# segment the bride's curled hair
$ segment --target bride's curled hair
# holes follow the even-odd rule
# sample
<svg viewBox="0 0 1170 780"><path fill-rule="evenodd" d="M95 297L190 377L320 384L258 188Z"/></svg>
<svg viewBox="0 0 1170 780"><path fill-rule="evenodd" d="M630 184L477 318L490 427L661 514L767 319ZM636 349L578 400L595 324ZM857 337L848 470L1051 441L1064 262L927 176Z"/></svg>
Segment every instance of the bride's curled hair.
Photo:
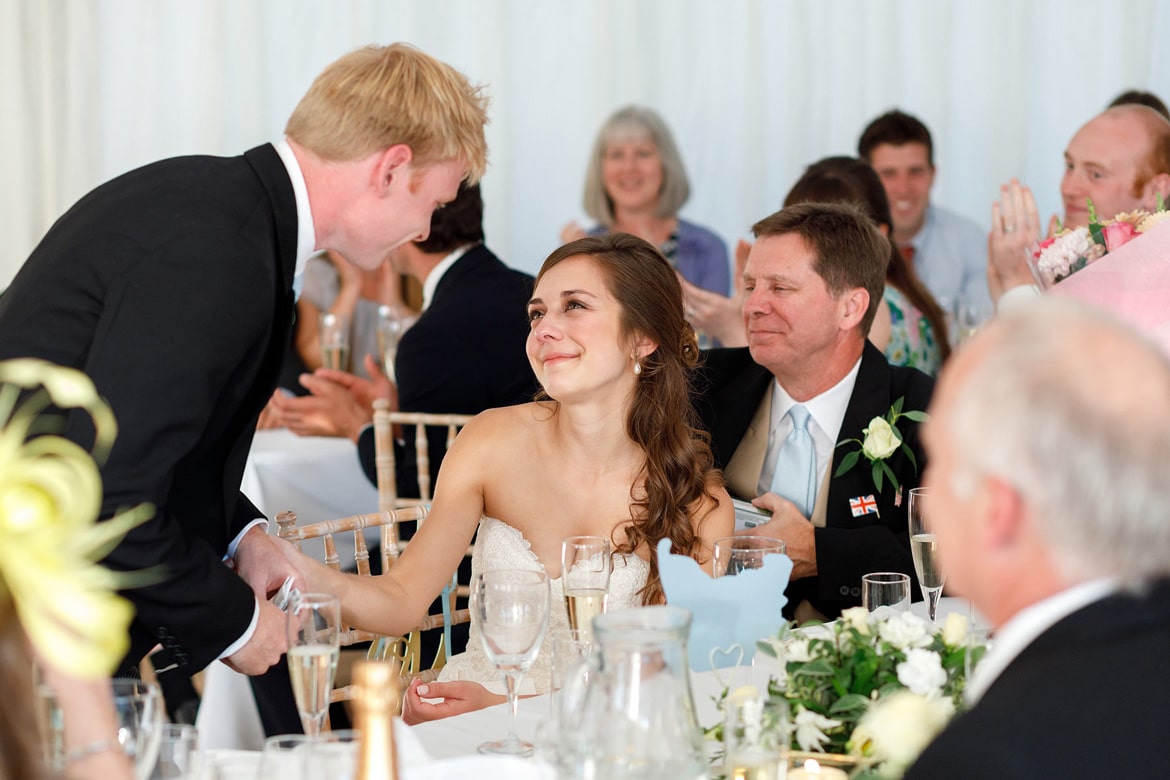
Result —
<svg viewBox="0 0 1170 780"><path fill-rule="evenodd" d="M712 490L722 485L721 475L714 468L707 434L700 429L691 401L693 371L699 356L696 334L684 315L681 286L673 267L651 243L622 232L575 240L554 251L543 264L538 278L560 262L573 257L588 256L601 271L609 291L621 306L621 333L632 345L639 336L655 342L658 348L640 360L641 369L627 423L628 436L646 452L641 477L631 489L632 524L625 525L625 540L614 539L616 552L630 553L644 543L650 548L650 575L641 595L644 605L664 602L655 548L660 538L670 538L674 553L695 556L701 543L690 518L704 507L716 505Z"/></svg>

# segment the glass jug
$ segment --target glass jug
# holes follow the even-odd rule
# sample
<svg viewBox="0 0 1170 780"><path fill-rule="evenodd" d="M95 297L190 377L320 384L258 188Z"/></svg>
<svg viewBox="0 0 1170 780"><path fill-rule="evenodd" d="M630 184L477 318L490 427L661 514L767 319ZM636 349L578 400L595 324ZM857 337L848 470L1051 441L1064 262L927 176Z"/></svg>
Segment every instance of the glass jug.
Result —
<svg viewBox="0 0 1170 780"><path fill-rule="evenodd" d="M689 679L686 644L691 624L691 612L676 606L653 606L614 611L594 618L594 629L598 650L566 682L558 715L559 767L563 776L588 780L688 780L707 777L701 732L698 726Z"/></svg>

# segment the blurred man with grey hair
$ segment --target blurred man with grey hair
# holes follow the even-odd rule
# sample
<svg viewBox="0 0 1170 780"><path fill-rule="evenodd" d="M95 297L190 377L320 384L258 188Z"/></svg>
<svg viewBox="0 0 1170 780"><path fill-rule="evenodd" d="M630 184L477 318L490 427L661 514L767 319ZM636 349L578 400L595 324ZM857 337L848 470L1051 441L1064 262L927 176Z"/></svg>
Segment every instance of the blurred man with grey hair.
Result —
<svg viewBox="0 0 1170 780"><path fill-rule="evenodd" d="M1106 315L1065 300L1042 299L998 318L944 369L923 435L929 456L927 517L937 537L948 586L971 600L996 628L993 647L972 675L966 695L973 707L932 742L906 778L1138 777L1149 772L1149 747L1160 744L1169 725L1164 698L1170 683L1170 523L1166 458L1170 450L1170 362L1156 347Z"/></svg>

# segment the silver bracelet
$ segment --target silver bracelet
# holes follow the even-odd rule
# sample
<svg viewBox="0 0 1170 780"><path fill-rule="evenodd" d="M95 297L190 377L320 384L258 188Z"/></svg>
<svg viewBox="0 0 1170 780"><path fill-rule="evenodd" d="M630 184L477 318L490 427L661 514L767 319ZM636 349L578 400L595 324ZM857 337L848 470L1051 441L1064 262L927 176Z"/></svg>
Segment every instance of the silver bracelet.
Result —
<svg viewBox="0 0 1170 780"><path fill-rule="evenodd" d="M123 752L123 748L120 742L115 738L96 740L81 746L70 749L64 754L64 763L68 764L85 759L92 756L106 752Z"/></svg>

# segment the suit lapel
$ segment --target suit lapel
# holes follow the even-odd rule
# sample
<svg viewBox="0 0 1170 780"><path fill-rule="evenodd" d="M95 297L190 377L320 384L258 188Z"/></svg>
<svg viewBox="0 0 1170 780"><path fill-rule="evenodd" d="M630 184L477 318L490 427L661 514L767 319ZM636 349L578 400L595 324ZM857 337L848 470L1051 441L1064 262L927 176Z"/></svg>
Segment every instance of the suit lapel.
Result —
<svg viewBox="0 0 1170 780"><path fill-rule="evenodd" d="M843 419L829 473L830 482L825 517L826 526L853 525L853 518L848 499L877 493L872 482L869 461L863 457L853 468L840 477L832 478L840 464L841 459L851 451L850 446L840 447L841 442L863 438L862 432L874 417L885 415L894 401L890 397L890 368L874 346L867 340L852 394Z"/></svg>
<svg viewBox="0 0 1170 780"><path fill-rule="evenodd" d="M729 462L753 419L765 394L769 391L773 377L769 371L752 360L747 347L729 350L715 350L731 360L726 375L712 397L711 406L719 419L711 421L712 447L718 467L723 468ZM760 463L756 465L758 480Z"/></svg>

